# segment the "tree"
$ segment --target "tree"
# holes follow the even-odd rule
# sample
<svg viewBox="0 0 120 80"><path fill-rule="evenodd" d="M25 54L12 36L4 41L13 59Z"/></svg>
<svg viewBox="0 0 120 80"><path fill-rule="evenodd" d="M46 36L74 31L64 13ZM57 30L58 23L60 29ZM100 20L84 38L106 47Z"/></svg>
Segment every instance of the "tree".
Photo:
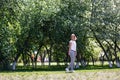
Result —
<svg viewBox="0 0 120 80"><path fill-rule="evenodd" d="M111 49L107 48L111 45L110 44L112 45L118 45L113 43L111 44L111 39L114 43L115 40L116 42L116 40L115 36L117 35L118 37L119 33L117 30L119 30L119 22L116 20L120 19L117 17L119 17L119 13L116 11L119 10L115 6L117 5L113 3L115 3L114 0L106 1L108 2L104 1L92 0L92 7L91 20L90 18L91 23L91 27L90 28L93 33L93 35L97 41L104 52L109 62L109 64L112 59L112 57L108 57L112 55L108 55L112 53L109 50ZM112 48L112 46L110 47L113 49L114 49L113 55L115 56L114 53L116 54L116 51L115 50L117 49ZM109 45L105 43L105 42L109 43L109 44ZM117 59L117 55L116 55L116 59ZM110 53L108 53L109 51ZM118 2L119 4L119 1Z"/></svg>

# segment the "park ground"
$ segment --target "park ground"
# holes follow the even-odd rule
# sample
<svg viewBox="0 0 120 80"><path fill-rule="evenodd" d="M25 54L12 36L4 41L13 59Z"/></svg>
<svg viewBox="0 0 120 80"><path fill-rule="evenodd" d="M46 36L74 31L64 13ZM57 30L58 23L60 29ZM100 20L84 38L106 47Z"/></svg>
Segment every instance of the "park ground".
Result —
<svg viewBox="0 0 120 80"><path fill-rule="evenodd" d="M107 65L103 67L99 66L89 66L85 68L80 67L79 69L75 70L75 72L73 73L66 73L64 69L66 67L64 66L52 66L51 68L44 66L38 68L34 70L28 69L30 68L26 68L18 67L19 68L15 71L4 71L0 72L0 80L120 80L120 69L115 67L111 68L110 69Z"/></svg>

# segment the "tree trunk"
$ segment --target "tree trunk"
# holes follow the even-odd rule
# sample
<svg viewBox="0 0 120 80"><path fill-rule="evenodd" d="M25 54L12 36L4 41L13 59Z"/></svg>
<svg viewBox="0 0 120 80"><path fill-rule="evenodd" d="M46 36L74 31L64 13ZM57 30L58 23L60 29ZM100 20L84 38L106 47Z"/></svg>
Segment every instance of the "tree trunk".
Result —
<svg viewBox="0 0 120 80"><path fill-rule="evenodd" d="M46 49L43 53L45 53L40 55L41 59L41 64L44 65L45 58L47 53Z"/></svg>
<svg viewBox="0 0 120 80"><path fill-rule="evenodd" d="M49 60L49 68L51 65L51 60L52 52L52 48L53 44L51 42L50 48L48 52Z"/></svg>
<svg viewBox="0 0 120 80"><path fill-rule="evenodd" d="M95 63L93 56L91 56L93 65L94 67L94 61Z"/></svg>
<svg viewBox="0 0 120 80"><path fill-rule="evenodd" d="M117 55L117 41L115 39L114 45L115 43L114 50L115 58L117 67L120 67L120 63L119 58Z"/></svg>
<svg viewBox="0 0 120 80"><path fill-rule="evenodd" d="M14 61L13 62L12 66L12 70L16 70L16 66L18 58L20 57L21 53L18 53L16 56Z"/></svg>

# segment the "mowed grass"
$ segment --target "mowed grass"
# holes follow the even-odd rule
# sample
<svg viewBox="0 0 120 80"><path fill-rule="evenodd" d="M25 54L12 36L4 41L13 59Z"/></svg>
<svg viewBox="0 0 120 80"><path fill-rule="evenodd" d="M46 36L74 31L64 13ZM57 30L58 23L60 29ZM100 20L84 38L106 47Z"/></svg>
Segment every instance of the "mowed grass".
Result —
<svg viewBox="0 0 120 80"><path fill-rule="evenodd" d="M66 73L65 71L65 67L67 66L56 66L54 65L50 67L46 66L38 66L37 69L31 69L31 67L25 67L27 68L20 66L18 66L16 71L4 71L0 72L0 80L120 80L120 69L115 66L113 68L109 68L108 65L104 65L103 67L99 65L100 66L95 65L97 66L92 66L92 65L85 67L86 68L81 67L78 69L76 69L74 73Z"/></svg>

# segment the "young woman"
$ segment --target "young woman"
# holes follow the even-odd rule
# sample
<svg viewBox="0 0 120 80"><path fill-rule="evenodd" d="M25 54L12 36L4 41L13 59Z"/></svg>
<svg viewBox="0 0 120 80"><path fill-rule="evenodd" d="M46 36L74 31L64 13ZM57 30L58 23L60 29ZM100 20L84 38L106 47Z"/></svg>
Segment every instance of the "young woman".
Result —
<svg viewBox="0 0 120 80"><path fill-rule="evenodd" d="M77 45L76 42L77 38L76 38L75 34L71 34L71 40L69 42L69 47L68 54L70 57L71 61L68 67L66 68L66 72L74 72L74 64L75 58L77 54L76 49Z"/></svg>

